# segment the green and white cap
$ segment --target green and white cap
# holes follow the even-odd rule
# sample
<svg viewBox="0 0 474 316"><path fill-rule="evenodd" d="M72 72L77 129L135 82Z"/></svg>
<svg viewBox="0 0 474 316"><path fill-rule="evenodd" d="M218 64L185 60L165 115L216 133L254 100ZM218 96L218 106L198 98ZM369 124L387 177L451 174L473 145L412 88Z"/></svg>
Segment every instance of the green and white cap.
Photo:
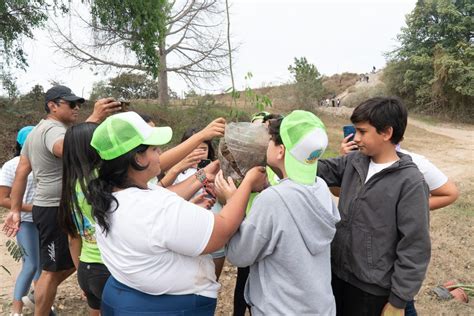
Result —
<svg viewBox="0 0 474 316"><path fill-rule="evenodd" d="M317 116L310 112L299 110L295 110L285 117L282 122L280 128L280 133L285 149L285 168L288 178L296 182L304 184L312 184L316 181L317 165L317 161L323 154L328 144L328 138L326 133L326 129L323 123Z"/></svg>
<svg viewBox="0 0 474 316"><path fill-rule="evenodd" d="M93 134L91 145L98 153L103 160L112 160L128 152L142 144L147 145L162 145L168 143L172 137L172 129L169 127L152 127L145 122L136 112L130 111L113 115L109 117L97 127Z"/></svg>
<svg viewBox="0 0 474 316"><path fill-rule="evenodd" d="M252 124L255 120L261 119L262 120L268 115L270 115L270 113L266 111L261 111L263 112L258 112L254 114L253 115L251 119Z"/></svg>

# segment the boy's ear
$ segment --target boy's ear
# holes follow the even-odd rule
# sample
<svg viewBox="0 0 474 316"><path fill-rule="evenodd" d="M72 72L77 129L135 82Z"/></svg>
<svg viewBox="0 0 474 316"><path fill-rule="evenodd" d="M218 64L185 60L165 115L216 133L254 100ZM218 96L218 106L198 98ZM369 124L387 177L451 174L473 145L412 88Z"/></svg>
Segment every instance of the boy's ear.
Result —
<svg viewBox="0 0 474 316"><path fill-rule="evenodd" d="M385 128L385 130L380 133L383 137L384 141L390 141L393 135L393 127L389 126L390 127Z"/></svg>
<svg viewBox="0 0 474 316"><path fill-rule="evenodd" d="M283 144L279 144L281 145L278 145L278 153L277 158L280 160L284 160L285 156L285 146Z"/></svg>

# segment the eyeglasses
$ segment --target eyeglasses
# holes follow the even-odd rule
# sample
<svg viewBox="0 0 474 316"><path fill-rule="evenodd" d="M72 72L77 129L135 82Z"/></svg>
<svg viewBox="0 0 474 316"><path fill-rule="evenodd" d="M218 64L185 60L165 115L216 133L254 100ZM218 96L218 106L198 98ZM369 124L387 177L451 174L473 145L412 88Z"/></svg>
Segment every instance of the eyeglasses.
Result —
<svg viewBox="0 0 474 316"><path fill-rule="evenodd" d="M77 103L73 101L66 101L61 99L59 100L54 101L55 103L59 105L62 104L67 104L71 109L75 109L77 105L80 109L80 103Z"/></svg>

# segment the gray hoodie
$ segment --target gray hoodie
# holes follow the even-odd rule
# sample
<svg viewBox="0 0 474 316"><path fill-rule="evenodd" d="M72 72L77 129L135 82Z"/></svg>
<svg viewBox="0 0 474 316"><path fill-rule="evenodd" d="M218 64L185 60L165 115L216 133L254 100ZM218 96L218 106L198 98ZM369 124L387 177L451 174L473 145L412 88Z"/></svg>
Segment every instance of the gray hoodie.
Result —
<svg viewBox="0 0 474 316"><path fill-rule="evenodd" d="M239 267L250 266L250 272L245 289L245 298L252 310L252 315L283 315L302 315L306 314L335 315L335 303L331 286L330 245L335 233L335 225L340 219L338 210L331 198L327 185L321 178L317 178L317 182L312 186L298 184L287 179L278 184L263 191L255 200L248 216L241 225L238 232L231 239L227 247L227 257L230 262Z"/></svg>

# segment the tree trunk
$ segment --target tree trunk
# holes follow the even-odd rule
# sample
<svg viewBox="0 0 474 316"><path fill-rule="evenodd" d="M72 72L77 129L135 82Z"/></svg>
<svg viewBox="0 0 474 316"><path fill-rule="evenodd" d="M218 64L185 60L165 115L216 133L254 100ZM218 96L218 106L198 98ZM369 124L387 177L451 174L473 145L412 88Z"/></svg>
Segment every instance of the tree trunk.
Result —
<svg viewBox="0 0 474 316"><path fill-rule="evenodd" d="M159 72L159 83L158 81L159 87L159 104L162 106L167 106L169 103L168 85L167 70L167 66L165 50L165 44L163 40L163 43L160 43L159 48L160 60L159 58L160 63Z"/></svg>

